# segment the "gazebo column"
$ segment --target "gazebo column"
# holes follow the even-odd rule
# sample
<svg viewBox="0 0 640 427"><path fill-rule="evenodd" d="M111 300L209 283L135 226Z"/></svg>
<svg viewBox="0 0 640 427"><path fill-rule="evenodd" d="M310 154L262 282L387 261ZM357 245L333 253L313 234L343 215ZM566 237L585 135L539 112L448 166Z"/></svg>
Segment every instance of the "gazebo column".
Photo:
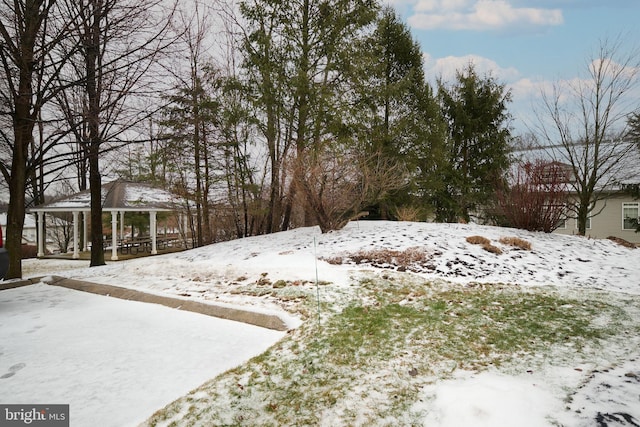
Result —
<svg viewBox="0 0 640 427"><path fill-rule="evenodd" d="M119 236L121 241L123 241L125 238L124 232L125 216L125 211L121 211L120 214L120 232Z"/></svg>
<svg viewBox="0 0 640 427"><path fill-rule="evenodd" d="M151 243L152 245L151 250L151 254L153 255L157 254L157 218L156 216L157 212L155 211L150 211L150 221Z"/></svg>
<svg viewBox="0 0 640 427"><path fill-rule="evenodd" d="M88 250L88 218L87 211L83 211L82 213L83 225L83 243L82 247L84 250Z"/></svg>
<svg viewBox="0 0 640 427"><path fill-rule="evenodd" d="M72 212L73 218L73 253L72 258L75 259L79 259L79 248L78 227L79 211L74 211Z"/></svg>
<svg viewBox="0 0 640 427"><path fill-rule="evenodd" d="M118 212L116 211L111 211L112 221L111 231L112 237L112 253L111 260L114 261L118 260L117 251L117 233L118 229L117 224L117 218Z"/></svg>
<svg viewBox="0 0 640 427"><path fill-rule="evenodd" d="M44 213L43 211L39 211L37 212L38 222L38 250L37 257L44 257Z"/></svg>

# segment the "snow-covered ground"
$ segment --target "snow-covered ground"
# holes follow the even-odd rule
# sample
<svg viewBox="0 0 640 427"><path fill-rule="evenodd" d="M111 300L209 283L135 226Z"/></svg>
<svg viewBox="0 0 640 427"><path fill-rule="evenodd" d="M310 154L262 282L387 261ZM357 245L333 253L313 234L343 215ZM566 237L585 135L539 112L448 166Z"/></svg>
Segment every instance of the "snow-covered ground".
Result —
<svg viewBox="0 0 640 427"><path fill-rule="evenodd" d="M219 299L230 290L226 285L250 281L266 272L271 280L285 279L315 281L317 276L320 280L345 285L355 266L336 266L321 260L355 252L382 249L401 250L417 247L424 249L433 254L429 267L421 270L420 275L426 278L440 278L459 283L472 281L490 283L500 282L532 286L549 285L582 287L640 294L640 251L631 250L609 241L541 233L532 233L520 230L464 224L449 224L373 221L360 221L348 224L343 230L322 235L317 227L296 229L291 231L224 242L175 254L115 263L99 268L78 269L60 274L64 276L115 285L136 287L164 293L181 294L186 292L203 299ZM506 252L499 256L487 253L479 245L471 245L465 241L466 237L476 235L486 237ZM500 237L519 237L532 243L532 251L513 250L498 243ZM232 302L248 303L237 296L232 298ZM68 261L68 265L77 267L78 261Z"/></svg>
<svg viewBox="0 0 640 427"><path fill-rule="evenodd" d="M620 295L640 295L640 250L631 250L605 240L533 233L517 230L473 225L361 221L351 223L343 230L323 235L314 227L220 243L180 253L112 263L100 268L85 268L86 264L76 261L37 260L25 262L25 276L56 275L99 283L135 288L149 292L279 313L295 327L286 303L273 298L242 291L263 279L271 281L284 280L311 287L316 280L332 284L320 287L320 299L354 299L353 276L376 267L366 264L326 262L353 253L384 249L401 251L410 248L419 248L429 253L429 261L411 268L412 272L427 279L439 279L461 284L470 282L509 283L524 286L551 286L573 290L600 290ZM547 381L549 377L510 376L494 372L476 374L464 373L429 388L431 406L425 426L458 426L463 416L473 425L499 426L539 425L549 413L559 414L567 405L557 399L557 388L572 384L580 385L573 396L572 411L579 410L586 416L580 425L592 425L595 408L602 413L604 425L638 425L640 418L640 348L629 354L628 346L640 342L639 337L630 337L616 363L596 369L567 368L557 374L569 377L556 385ZM11 369L12 362L6 362L8 351L14 352L13 335L2 325L0 332L0 374ZM50 288L38 285L26 289L1 292L0 298L11 298L16 305L20 299L48 299L41 294ZM160 346L168 356L176 354L184 360L196 354L177 337ZM40 305L37 314L42 318L66 303L73 307L76 293L66 290L56 298L58 306ZM500 256L464 241L467 236L482 235L504 251ZM42 324L34 312L31 320L24 320L21 346L34 345L34 338L26 332ZM177 322L162 314L148 313L143 316L160 331ZM533 244L529 252L498 243L502 237L519 237ZM82 393L94 396L107 408L117 407L121 402L108 399L90 384ZM38 347L45 349L57 345L49 335L42 334L37 342ZM113 333L109 321L104 320L94 333L96 337ZM5 379L0 379L0 401L11 395ZM113 352L103 351L103 366L118 365L118 359L108 359ZM73 388L74 375L70 373L61 380L62 387ZM267 335L262 343L253 348L253 353L261 351L266 343L278 335ZM0 324L13 323L0 305ZM29 362L11 378L26 378ZM67 321L76 320L78 332L84 324L76 314L69 314ZM173 368L167 367L154 371L157 376L167 376ZM623 416L615 414L630 414L635 418L627 424ZM184 393L185 387L176 385L174 395ZM578 419L570 418L565 425L576 425ZM172 379L165 379L165 386L171 388ZM216 342L225 342L231 338L218 338ZM139 421L141 413L130 418ZM33 357L22 352L23 359ZM201 331L201 326L187 329Z"/></svg>
<svg viewBox="0 0 640 427"><path fill-rule="evenodd" d="M160 408L211 378L261 353L282 337L284 333L152 304L115 299L43 284L0 291L0 401L4 404L69 404L71 426L133 426L142 422Z"/></svg>

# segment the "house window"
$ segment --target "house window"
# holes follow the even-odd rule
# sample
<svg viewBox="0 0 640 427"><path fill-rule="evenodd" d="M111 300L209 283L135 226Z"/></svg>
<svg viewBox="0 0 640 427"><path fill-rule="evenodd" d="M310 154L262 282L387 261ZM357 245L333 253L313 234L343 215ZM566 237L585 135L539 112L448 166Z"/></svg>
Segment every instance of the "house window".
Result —
<svg viewBox="0 0 640 427"><path fill-rule="evenodd" d="M560 216L557 222L555 225L555 229L567 229L568 217L569 219L567 205L565 204L544 204L545 215L554 216ZM560 215L556 214L560 213Z"/></svg>
<svg viewBox="0 0 640 427"><path fill-rule="evenodd" d="M557 225L557 229L566 229L567 227L567 220L566 218L562 218L558 221Z"/></svg>
<svg viewBox="0 0 640 427"><path fill-rule="evenodd" d="M622 209L623 215L623 230L635 230L638 224L639 212L640 203L623 203Z"/></svg>

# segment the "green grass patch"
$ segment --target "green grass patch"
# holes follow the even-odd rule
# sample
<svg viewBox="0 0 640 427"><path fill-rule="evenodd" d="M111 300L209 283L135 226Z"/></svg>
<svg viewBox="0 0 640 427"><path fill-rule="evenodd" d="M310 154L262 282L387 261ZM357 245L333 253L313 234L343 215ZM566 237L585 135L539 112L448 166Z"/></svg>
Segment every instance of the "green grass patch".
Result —
<svg viewBox="0 0 640 427"><path fill-rule="evenodd" d="M388 277L363 280L357 293L358 299L342 305L323 310L321 325L312 319L264 354L208 383L156 414L149 424L156 425L178 416L180 425L398 425L411 425L420 416L410 412L411 405L417 400L422 387L447 376L456 369L481 371L490 367L508 368L527 361L527 367L537 363L577 363L594 357L610 343L622 337L639 334L640 298L603 298L597 293L563 293L551 288L525 289L504 285L457 286L445 284L438 285Z"/></svg>

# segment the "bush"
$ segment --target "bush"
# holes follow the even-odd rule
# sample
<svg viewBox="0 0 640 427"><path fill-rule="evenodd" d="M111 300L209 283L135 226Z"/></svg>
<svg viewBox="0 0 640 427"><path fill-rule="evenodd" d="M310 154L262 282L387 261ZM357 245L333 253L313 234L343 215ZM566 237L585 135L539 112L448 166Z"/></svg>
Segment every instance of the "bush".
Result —
<svg viewBox="0 0 640 427"><path fill-rule="evenodd" d="M408 271L421 272L432 258L432 254L420 247L411 247L403 250L381 249L366 251L360 251L342 256L322 259L328 263L337 265L350 262L357 264L369 264L376 267L383 268L395 268L399 271Z"/></svg>
<svg viewBox="0 0 640 427"><path fill-rule="evenodd" d="M491 242L489 239L482 236L470 236L465 239L468 243L482 246L485 251L499 255L503 253L501 249L491 244Z"/></svg>
<svg viewBox="0 0 640 427"><path fill-rule="evenodd" d="M466 241L471 244L482 245L486 245L490 244L490 240L482 236L470 236L466 238Z"/></svg>
<svg viewBox="0 0 640 427"><path fill-rule="evenodd" d="M607 239L612 241L620 245L628 248L635 249L636 245L628 241L618 237L613 236L609 236Z"/></svg>
<svg viewBox="0 0 640 427"><path fill-rule="evenodd" d="M505 245L513 246L520 249L525 250L531 250L531 243L523 239L516 237L503 237L498 241L501 243Z"/></svg>
<svg viewBox="0 0 640 427"><path fill-rule="evenodd" d="M503 253L501 249L489 243L485 244L483 244L482 247L485 251L499 255Z"/></svg>
<svg viewBox="0 0 640 427"><path fill-rule="evenodd" d="M496 192L497 205L495 209L494 217L499 225L524 229L531 231L541 231L549 233L555 230L566 216L569 182L569 174L560 163L540 160L535 162L520 164L512 174L510 187Z"/></svg>
<svg viewBox="0 0 640 427"><path fill-rule="evenodd" d="M408 221L415 222L420 221L423 216L423 211L420 207L410 206L403 206L395 209L395 214L398 221Z"/></svg>

